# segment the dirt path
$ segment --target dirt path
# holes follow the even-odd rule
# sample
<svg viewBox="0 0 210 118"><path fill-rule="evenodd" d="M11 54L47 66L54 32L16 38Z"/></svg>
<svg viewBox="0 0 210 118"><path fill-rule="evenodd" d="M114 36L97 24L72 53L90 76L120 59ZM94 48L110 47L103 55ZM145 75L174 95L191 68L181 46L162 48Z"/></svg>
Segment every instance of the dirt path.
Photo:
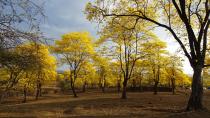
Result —
<svg viewBox="0 0 210 118"><path fill-rule="evenodd" d="M11 117L45 118L59 118L63 117L88 118L88 117L95 118L104 118L108 117L121 118L210 118L210 113L207 111L198 112L186 113L182 111L186 105L188 96L184 94L171 95L171 93L159 93L158 95L154 95L151 93L148 92L144 93L128 93L128 99L126 100L119 99L121 94L107 93L104 94L100 93L86 93L80 94L80 97L74 98L68 95L59 95L47 96L43 97L38 101L31 101L28 103L23 104L3 105L0 106L0 117L7 117L11 118ZM207 92L204 97L205 101L204 103L207 108L210 109L210 92Z"/></svg>

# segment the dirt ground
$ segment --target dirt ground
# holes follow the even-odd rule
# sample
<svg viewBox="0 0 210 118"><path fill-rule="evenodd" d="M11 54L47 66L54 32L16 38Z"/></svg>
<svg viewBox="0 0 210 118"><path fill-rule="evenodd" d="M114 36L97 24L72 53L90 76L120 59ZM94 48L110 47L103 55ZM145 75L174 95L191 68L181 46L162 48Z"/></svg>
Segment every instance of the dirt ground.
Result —
<svg viewBox="0 0 210 118"><path fill-rule="evenodd" d="M128 93L128 99L124 100L120 99L120 94L114 93L109 93L91 92L86 93L81 93L78 98L74 98L70 95L55 95L43 96L40 100L36 101L32 100L25 103L7 103L0 105L0 118L70 118L130 118L210 118L210 111L206 110L197 112L184 112L188 98L188 95L184 93L180 93L180 92L175 95L166 92L164 93L157 93L159 94L154 96L152 92L132 93ZM204 97L204 104L206 108L210 110L210 91L206 91Z"/></svg>

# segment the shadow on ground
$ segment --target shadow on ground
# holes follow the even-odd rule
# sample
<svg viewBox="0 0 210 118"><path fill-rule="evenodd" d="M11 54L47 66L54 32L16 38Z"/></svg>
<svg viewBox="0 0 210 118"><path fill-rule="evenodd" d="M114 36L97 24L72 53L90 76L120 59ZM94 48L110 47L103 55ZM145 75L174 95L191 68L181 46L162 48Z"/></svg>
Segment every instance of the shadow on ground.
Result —
<svg viewBox="0 0 210 118"><path fill-rule="evenodd" d="M0 106L0 117L25 117L36 118L49 117L58 118L62 117L81 118L133 118L131 117L139 118L137 117L144 118L210 118L210 111L190 112L183 112L188 96L182 94L172 95L169 93L161 93L158 95L154 95L151 93L128 93L129 99L125 100L120 99L120 95L111 93L103 94L99 93L95 94L88 93L90 94L81 94L79 98L74 98L70 96L66 95L54 97L50 96L46 98L39 101L35 101L23 104L8 105L4 105ZM206 101L208 107L210 101Z"/></svg>

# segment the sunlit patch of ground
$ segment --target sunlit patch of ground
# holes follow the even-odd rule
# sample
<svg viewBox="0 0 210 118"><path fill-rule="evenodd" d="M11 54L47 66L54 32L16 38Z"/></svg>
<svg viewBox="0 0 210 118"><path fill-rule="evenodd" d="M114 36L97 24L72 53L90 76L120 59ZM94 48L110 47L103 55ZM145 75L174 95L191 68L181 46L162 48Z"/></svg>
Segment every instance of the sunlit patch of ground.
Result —
<svg viewBox="0 0 210 118"><path fill-rule="evenodd" d="M90 93L85 93L79 94L79 98L74 98L69 95L56 95L46 96L37 101L32 100L27 103L21 104L23 103L3 104L0 107L0 117L14 117L43 118L47 117L58 118L66 117L85 118L93 117L96 118L104 118L108 117L121 118L210 118L210 112L206 111L194 112L183 112L186 105L188 99L188 95L181 93L177 93L175 96L170 93L159 93L158 95L154 95L150 92L136 93L128 93L128 99L124 100L120 99L120 94L112 93L106 93L104 94L99 92L95 93L88 92ZM210 110L210 91L205 93L204 101L204 105Z"/></svg>

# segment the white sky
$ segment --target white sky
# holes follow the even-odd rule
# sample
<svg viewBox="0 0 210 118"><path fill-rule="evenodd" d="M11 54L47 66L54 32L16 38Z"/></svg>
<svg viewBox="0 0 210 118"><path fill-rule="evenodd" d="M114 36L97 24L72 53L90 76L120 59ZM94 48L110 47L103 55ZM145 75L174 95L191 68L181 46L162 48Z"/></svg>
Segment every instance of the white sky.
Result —
<svg viewBox="0 0 210 118"><path fill-rule="evenodd" d="M168 33L162 28L158 28L155 30L155 34L158 35L159 38L164 41L167 42L167 49L170 53L175 54L177 53L178 48L180 50L181 48L175 39ZM180 53L176 55L179 55L180 56L184 59L183 64L183 71L187 74L192 75L193 73L193 71L188 60L183 54L183 52Z"/></svg>

